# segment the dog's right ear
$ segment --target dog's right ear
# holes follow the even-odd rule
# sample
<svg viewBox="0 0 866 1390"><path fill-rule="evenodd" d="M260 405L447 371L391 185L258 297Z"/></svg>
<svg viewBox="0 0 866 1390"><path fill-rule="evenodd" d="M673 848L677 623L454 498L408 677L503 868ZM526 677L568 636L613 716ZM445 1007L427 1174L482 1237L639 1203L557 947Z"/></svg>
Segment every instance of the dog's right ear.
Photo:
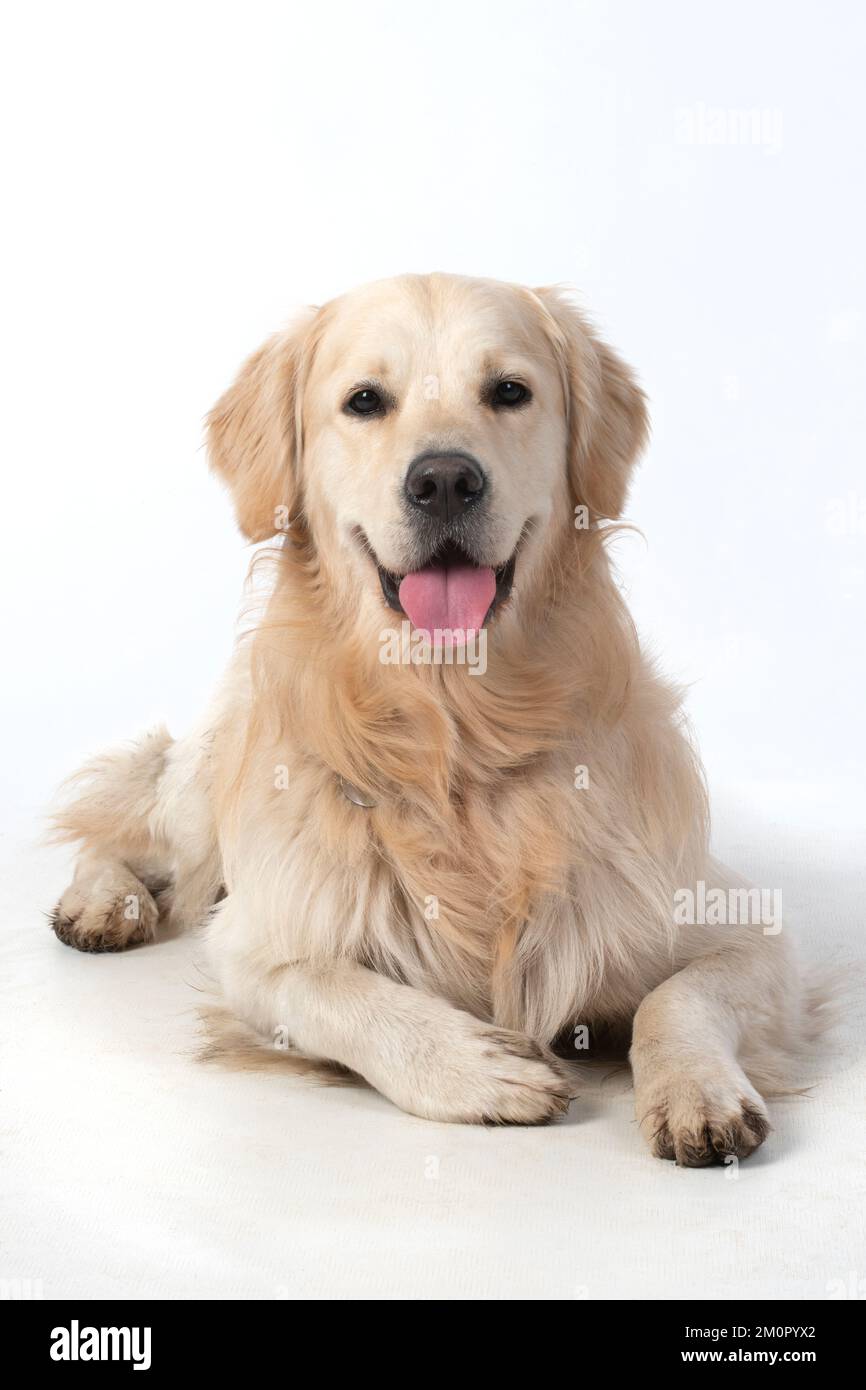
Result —
<svg viewBox="0 0 866 1390"><path fill-rule="evenodd" d="M299 429L299 384L309 330L315 311L311 312L289 329L272 337L244 364L236 380L215 405L207 418L207 440L211 466L230 487L240 529L252 542L266 539L289 526L296 493L296 458Z"/></svg>

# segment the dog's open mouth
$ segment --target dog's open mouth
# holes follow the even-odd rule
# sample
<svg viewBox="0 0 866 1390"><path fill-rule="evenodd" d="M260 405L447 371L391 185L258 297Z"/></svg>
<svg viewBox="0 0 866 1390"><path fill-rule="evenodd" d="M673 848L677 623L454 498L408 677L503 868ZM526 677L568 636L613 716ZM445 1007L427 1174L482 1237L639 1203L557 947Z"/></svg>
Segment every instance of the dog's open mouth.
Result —
<svg viewBox="0 0 866 1390"><path fill-rule="evenodd" d="M378 575L385 600L392 609L407 616L415 629L427 632L434 641L436 633L464 633L469 635L482 629L491 618L497 607L507 599L512 589L517 557L517 550L508 561L496 568L479 565L454 542L438 550L423 568L400 575L388 571L376 562Z"/></svg>

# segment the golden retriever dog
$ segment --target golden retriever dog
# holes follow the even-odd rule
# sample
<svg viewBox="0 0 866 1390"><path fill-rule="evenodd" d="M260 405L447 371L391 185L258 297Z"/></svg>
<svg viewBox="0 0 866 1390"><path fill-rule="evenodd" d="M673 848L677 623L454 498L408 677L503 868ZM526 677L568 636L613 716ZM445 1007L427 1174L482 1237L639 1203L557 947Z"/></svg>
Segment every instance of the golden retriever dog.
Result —
<svg viewBox="0 0 866 1390"><path fill-rule="evenodd" d="M81 846L75 876L52 916L58 938L85 951L117 950L155 938L160 918L203 927L207 959L228 1008L268 1044L282 1031L296 1054L349 1068L409 1113L441 1121L543 1124L570 1104L561 1048L617 1031L629 1037L637 1119L654 1154L694 1167L751 1153L770 1131L764 1097L812 1030L815 1007L778 920L754 909L756 897L709 858L705 786L675 693L644 656L612 573L606 548L649 428L645 399L631 372L562 292L435 273L378 282L312 310L253 354L208 418L210 462L231 491L241 531L253 542L275 539L268 592L203 723L181 741L161 729L85 767L57 821L60 834Z"/></svg>

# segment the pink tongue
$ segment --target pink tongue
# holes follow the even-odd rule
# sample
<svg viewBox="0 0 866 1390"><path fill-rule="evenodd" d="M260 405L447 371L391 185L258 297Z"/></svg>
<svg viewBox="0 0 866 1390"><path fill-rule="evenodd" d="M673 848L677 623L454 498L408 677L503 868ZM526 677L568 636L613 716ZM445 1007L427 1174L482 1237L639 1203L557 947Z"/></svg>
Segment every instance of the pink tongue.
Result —
<svg viewBox="0 0 866 1390"><path fill-rule="evenodd" d="M481 629L496 592L496 583L493 568L478 568L470 564L442 565L433 564L422 570L405 575L399 586L400 603L416 629L425 630L434 642L436 630L469 632Z"/></svg>

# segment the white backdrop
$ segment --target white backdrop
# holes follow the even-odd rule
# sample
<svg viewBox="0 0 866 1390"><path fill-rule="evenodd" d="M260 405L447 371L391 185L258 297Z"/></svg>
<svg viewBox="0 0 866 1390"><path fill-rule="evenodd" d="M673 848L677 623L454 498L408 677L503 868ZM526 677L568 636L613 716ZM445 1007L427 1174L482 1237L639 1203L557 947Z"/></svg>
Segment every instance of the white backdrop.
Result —
<svg viewBox="0 0 866 1390"><path fill-rule="evenodd" d="M35 835L34 813L81 756L163 718L180 733L200 710L226 658L248 556L201 450L202 418L243 358L301 302L318 302L361 281L406 270L444 269L535 283L571 282L616 346L638 369L653 403L654 437L633 492L628 515L644 534L617 542L621 570L639 626L667 670L690 684L689 703L717 799L722 851L814 908L808 928L854 950L863 861L866 334L862 5L733 0L715 9L678 0L532 4L491 0L436 3L99 3L21 5L5 17L0 73L3 136L2 377L4 391L2 545L4 822L15 845ZM33 879L4 883L16 930L30 931L59 870L43 859Z"/></svg>

